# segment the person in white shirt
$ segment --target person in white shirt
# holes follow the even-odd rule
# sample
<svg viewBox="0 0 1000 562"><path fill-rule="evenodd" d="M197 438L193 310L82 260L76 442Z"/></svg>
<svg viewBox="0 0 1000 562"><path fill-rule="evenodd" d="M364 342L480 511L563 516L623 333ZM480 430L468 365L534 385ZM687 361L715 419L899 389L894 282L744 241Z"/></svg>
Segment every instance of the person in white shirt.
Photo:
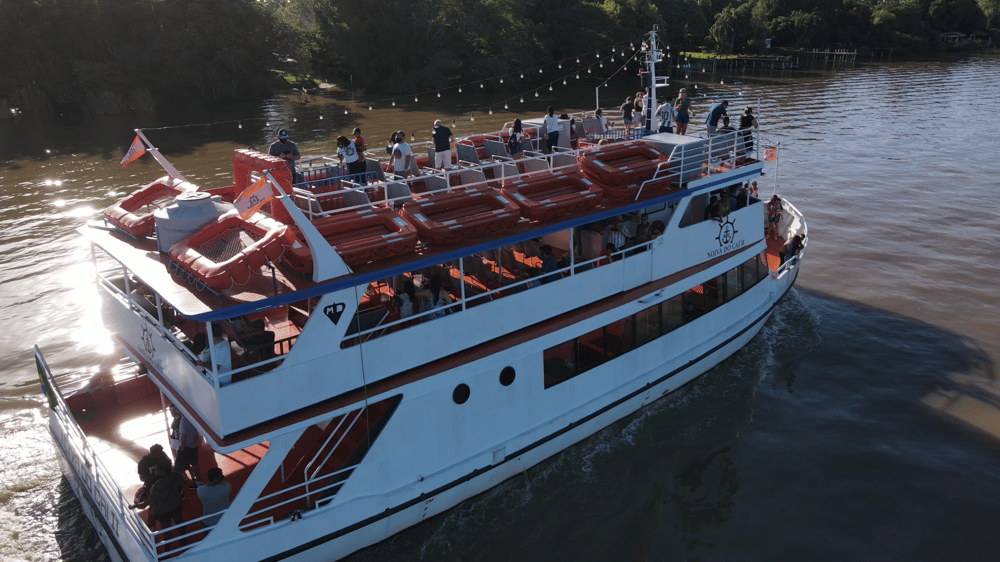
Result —
<svg viewBox="0 0 1000 562"><path fill-rule="evenodd" d="M659 133L673 133L673 126L675 115L675 110L672 98L667 97L661 105L657 108L656 112L659 119Z"/></svg>
<svg viewBox="0 0 1000 562"><path fill-rule="evenodd" d="M232 362L230 342L225 338L221 324L213 323L212 328L213 344L204 349L199 356L199 363L211 372L213 361L216 367L216 371L219 376L219 382L220 386L228 385L231 381Z"/></svg>
<svg viewBox="0 0 1000 562"><path fill-rule="evenodd" d="M549 106L547 110L547 114L544 119L546 131L544 138L546 141L547 153L551 153L553 147L558 145L558 143L560 128L559 118L555 115L554 107Z"/></svg>

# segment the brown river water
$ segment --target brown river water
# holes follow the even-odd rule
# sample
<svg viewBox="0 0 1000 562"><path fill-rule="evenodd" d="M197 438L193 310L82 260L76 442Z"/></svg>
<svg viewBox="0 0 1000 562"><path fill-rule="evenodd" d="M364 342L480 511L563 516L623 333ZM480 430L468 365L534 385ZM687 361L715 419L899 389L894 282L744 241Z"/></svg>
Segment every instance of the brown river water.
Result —
<svg viewBox="0 0 1000 562"><path fill-rule="evenodd" d="M1000 422L995 366L1000 354L1000 126L1000 55L993 52L940 61L860 65L855 70L695 76L674 80L668 91L697 85L696 124L714 99L729 98L733 109L757 103L764 135L782 144L778 166L767 169L762 195L775 188L805 214L811 238L797 287L784 299L764 331L743 350L691 385L481 496L358 554L351 560L941 560L996 560L995 522L1000 518L1000 450L997 436L981 428ZM57 467L34 369L31 346L40 345L55 372L85 379L112 350L109 335L101 326L88 249L75 232L114 200L163 174L148 156L124 169L118 164L138 125L189 180L205 188L230 184L232 150L247 147L264 148L286 127L304 154L332 153L332 138L361 125L370 149L380 149L391 131L402 129L426 141L433 119L456 120L455 135L494 130L515 116L540 116L547 104L566 112L593 106L593 83L511 104L520 114L500 111L503 95L480 94L367 110L367 103L315 99L305 104L291 95L207 114L167 113L146 116L0 119L0 481L0 560L107 560ZM966 423L927 404L940 395L968 397ZM625 81L601 89L601 105L614 108L636 85Z"/></svg>

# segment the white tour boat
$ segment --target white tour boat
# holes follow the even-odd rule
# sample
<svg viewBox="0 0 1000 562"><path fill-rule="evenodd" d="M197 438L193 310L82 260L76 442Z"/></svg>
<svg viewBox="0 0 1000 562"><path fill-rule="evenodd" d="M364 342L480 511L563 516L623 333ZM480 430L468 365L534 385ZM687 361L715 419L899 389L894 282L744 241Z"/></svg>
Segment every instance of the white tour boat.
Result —
<svg viewBox="0 0 1000 562"><path fill-rule="evenodd" d="M139 141L169 173L107 209L104 222L79 229L91 243L105 322L137 369L114 369L78 389L60 388L36 346L39 376L51 408L50 426L66 476L113 560L334 560L379 541L489 489L693 380L744 346L757 334L796 279L801 251L783 263L778 252L787 239L808 240L803 216L785 200L776 239L765 239L766 203L739 188L762 177L764 148L755 130L699 137L603 129L591 113L573 116L585 132L572 139L565 119L557 148L541 152L541 120L526 122L525 156L509 158L505 131L458 140L454 167L435 171L424 157L409 179L390 174L372 158L365 178L344 175L326 159L311 159L292 175L283 160L247 150L235 151L233 185L206 191L188 183L139 133ZM132 508L139 481L135 463L152 445L169 443L172 404L202 435L196 454L202 481L210 468L219 467L233 490L229 507L208 517L193 489L182 500L183 525L162 529L150 508ZM646 58L659 58L654 35ZM713 196L732 203L714 212Z"/></svg>

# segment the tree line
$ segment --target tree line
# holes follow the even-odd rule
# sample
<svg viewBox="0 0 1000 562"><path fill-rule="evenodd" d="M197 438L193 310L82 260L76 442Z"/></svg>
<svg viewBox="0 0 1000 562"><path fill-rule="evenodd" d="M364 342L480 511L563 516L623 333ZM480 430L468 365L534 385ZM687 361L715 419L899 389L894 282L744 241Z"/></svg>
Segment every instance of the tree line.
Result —
<svg viewBox="0 0 1000 562"><path fill-rule="evenodd" d="M267 97L276 89L323 80L352 83L371 92L413 92L495 77L569 58L604 47L637 42L656 23L673 50L758 54L767 52L766 39L776 49L892 47L899 55L931 55L941 50L940 32L986 32L1000 40L1000 0L270 0L3 0L0 4L0 37L4 37L3 70L0 74L0 110L3 114L61 112L119 113L214 104ZM493 80L490 88L503 88Z"/></svg>

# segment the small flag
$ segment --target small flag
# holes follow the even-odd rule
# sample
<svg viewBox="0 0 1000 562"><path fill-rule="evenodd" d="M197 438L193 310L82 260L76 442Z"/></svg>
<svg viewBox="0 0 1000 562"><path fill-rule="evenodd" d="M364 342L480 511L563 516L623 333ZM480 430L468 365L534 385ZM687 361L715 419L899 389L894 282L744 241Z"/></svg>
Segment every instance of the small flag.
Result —
<svg viewBox="0 0 1000 562"><path fill-rule="evenodd" d="M765 161L773 161L777 159L778 153L778 147L773 147L775 148L770 148L766 149L765 154Z"/></svg>
<svg viewBox="0 0 1000 562"><path fill-rule="evenodd" d="M140 137L137 135L123 159L121 163L124 168L126 166L142 156L146 152L146 148Z"/></svg>
<svg viewBox="0 0 1000 562"><path fill-rule="evenodd" d="M247 188L235 199L234 204L243 219L246 220L265 204L274 199L273 191L266 177L262 178Z"/></svg>

